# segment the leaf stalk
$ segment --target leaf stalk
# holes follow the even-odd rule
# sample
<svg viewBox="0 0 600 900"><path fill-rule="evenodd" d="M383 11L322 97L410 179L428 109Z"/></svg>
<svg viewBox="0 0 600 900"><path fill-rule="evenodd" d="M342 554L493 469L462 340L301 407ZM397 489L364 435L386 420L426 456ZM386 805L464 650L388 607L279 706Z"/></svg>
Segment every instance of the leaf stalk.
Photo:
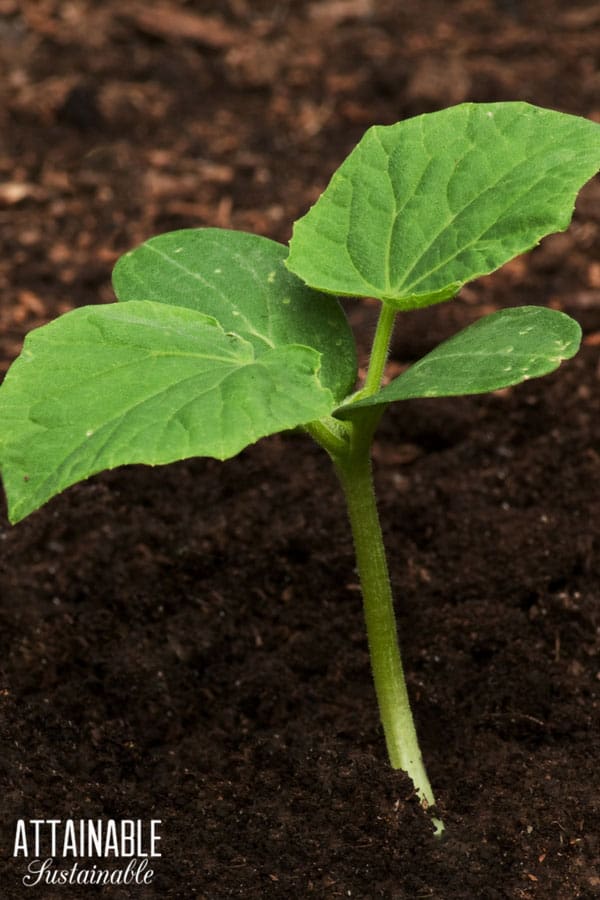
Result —
<svg viewBox="0 0 600 900"><path fill-rule="evenodd" d="M349 424L330 416L305 424L304 428L316 442L320 444L329 454L333 458L346 452L348 444Z"/></svg>
<svg viewBox="0 0 600 900"><path fill-rule="evenodd" d="M371 351L368 369L363 387L352 396L350 403L374 395L380 390L393 332L397 310L382 303Z"/></svg>

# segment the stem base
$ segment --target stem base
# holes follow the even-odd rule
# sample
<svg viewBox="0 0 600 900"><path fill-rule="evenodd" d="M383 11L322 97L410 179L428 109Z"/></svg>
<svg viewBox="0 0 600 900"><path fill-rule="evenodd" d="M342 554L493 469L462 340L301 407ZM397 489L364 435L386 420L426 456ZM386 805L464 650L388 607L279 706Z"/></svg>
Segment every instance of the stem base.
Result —
<svg viewBox="0 0 600 900"><path fill-rule="evenodd" d="M422 758L410 705L399 648L391 587L381 529L376 505L369 452L371 440L370 429L362 427L354 433L361 435L361 441L351 440L348 453L344 457L335 459L336 470L345 495L352 530L361 585L373 677L390 761L393 768L405 771L411 779L424 809L434 806L435 800ZM444 828L442 821L434 818L435 834L441 834Z"/></svg>

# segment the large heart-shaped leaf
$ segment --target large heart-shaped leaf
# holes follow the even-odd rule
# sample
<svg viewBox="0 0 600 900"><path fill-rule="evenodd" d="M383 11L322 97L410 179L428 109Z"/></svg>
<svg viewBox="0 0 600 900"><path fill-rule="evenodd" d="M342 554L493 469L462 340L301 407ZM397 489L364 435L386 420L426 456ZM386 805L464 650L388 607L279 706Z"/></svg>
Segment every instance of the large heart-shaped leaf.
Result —
<svg viewBox="0 0 600 900"><path fill-rule="evenodd" d="M320 376L320 354L315 348L294 344L275 346L264 343L259 350L243 337L226 331L215 319L190 309L147 301L80 308L29 334L22 353L9 371L0 392L0 465L8 498L11 521L16 522L68 486L102 470L129 463L161 464L192 456L230 457L262 436L302 424L330 413L338 400Z"/></svg>
<svg viewBox="0 0 600 900"><path fill-rule="evenodd" d="M371 296L401 310L424 306L453 297L464 283L492 271L516 255L534 246L546 233L567 229L578 189L600 168L600 125L588 120L518 102L487 104L468 103L387 126L372 126L335 174L326 190L308 213L295 224L287 266L311 286L340 295Z"/></svg>
<svg viewBox="0 0 600 900"><path fill-rule="evenodd" d="M121 258L115 267L113 278L115 292L120 300L151 300L190 308L215 317L225 330L234 332L247 340L260 352L269 347L303 343L323 353L321 379L330 388L337 399L342 399L353 386L356 376L355 344L350 328L336 299L307 288L302 281L288 271L283 263L289 249L261 236L243 232L212 228L182 230L154 237Z"/></svg>
<svg viewBox="0 0 600 900"><path fill-rule="evenodd" d="M484 317L441 344L376 394L346 405L335 411L338 417L351 417L354 409L414 398L429 398L484 393L511 386L555 370L562 361L575 355L581 341L581 329L575 321L563 313L542 307L520 307L502 310Z"/></svg>

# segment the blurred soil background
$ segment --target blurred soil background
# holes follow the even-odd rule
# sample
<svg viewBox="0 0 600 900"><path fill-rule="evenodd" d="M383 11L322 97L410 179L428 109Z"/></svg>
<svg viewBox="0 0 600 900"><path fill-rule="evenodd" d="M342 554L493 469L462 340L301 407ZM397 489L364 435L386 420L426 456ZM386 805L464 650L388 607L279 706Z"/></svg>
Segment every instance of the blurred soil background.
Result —
<svg viewBox="0 0 600 900"><path fill-rule="evenodd" d="M439 307L401 317L388 373L394 374L480 315L511 304L546 304L574 315L585 329L582 353L550 378L485 398L412 402L387 414L376 449L376 469L408 675L425 754L448 828L446 840L434 843L405 778L388 770L372 690L350 539L338 488L324 456L300 437L287 435L266 440L224 465L204 459L155 470L136 467L105 474L71 490L18 526L0 525L0 781L3 799L0 876L2 898L26 897L22 861L11 859L16 818L162 818L163 850L152 886L103 890L114 898L388 898L569 900L600 896L599 698L600 690L600 186L597 180L583 189L572 226ZM528 0L313 0L125 3L114 0L0 0L0 366L6 371L27 331L78 305L111 302L110 270L121 253L155 233L211 225L252 231L287 243L293 222L314 200L365 129L465 101L523 100L600 120L600 5ZM376 306L346 302L364 362ZM74 887L69 896L85 898L95 889ZM38 888L42 900L61 889Z"/></svg>

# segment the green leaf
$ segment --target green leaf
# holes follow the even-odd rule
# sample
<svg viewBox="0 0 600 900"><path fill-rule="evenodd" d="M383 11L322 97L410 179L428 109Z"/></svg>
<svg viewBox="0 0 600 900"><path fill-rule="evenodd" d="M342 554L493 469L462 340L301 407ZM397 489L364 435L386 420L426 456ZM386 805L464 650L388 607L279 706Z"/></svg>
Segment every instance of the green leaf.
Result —
<svg viewBox="0 0 600 900"><path fill-rule="evenodd" d="M355 409L379 405L399 400L453 396L484 393L511 386L532 378L544 375L556 369L562 361L575 355L581 341L581 329L575 321L563 313L540 307L522 307L502 310L484 317L440 345L376 394L339 408L334 415L344 418L350 417Z"/></svg>
<svg viewBox="0 0 600 900"><path fill-rule="evenodd" d="M429 305L453 297L464 283L496 269L516 255L534 246L546 234L568 228L577 191L600 167L600 124L581 118L517 102L488 104L468 103L387 126L372 126L335 174L317 203L295 225L287 266L312 287L342 295L370 296L402 310Z"/></svg>
<svg viewBox="0 0 600 900"><path fill-rule="evenodd" d="M254 346L248 339L226 331L214 318L186 308L145 301L80 308L29 334L21 355L11 367L0 390L0 464L8 498L11 521L15 523L68 486L102 470L129 463L162 464L192 456L230 457L262 436L300 425L330 413L337 400L321 379L319 351L299 344Z"/></svg>
<svg viewBox="0 0 600 900"><path fill-rule="evenodd" d="M149 300L190 308L215 317L225 330L234 332L249 341L260 353L266 348L291 344L305 344L323 354L321 378L339 401L353 388L356 375L355 342L343 312L335 299L312 290L285 268L286 247L263 237L243 232L212 228L177 231L154 237L121 258L115 267L113 281L116 296L122 301Z"/></svg>

